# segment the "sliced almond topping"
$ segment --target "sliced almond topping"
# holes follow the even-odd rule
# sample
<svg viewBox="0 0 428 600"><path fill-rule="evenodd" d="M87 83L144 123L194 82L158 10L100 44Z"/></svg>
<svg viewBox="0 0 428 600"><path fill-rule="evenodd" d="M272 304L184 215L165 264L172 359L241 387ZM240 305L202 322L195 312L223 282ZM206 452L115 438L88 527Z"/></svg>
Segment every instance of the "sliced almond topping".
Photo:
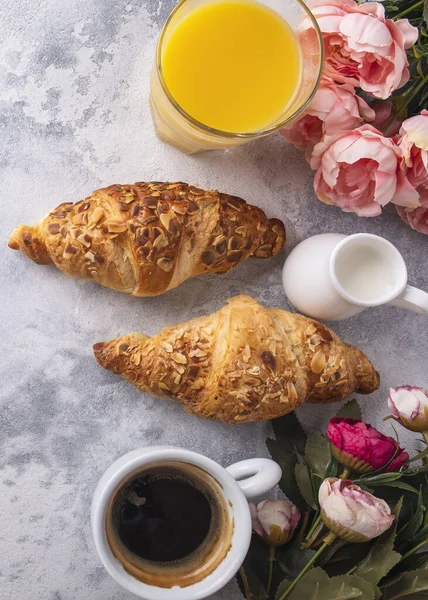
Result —
<svg viewBox="0 0 428 600"><path fill-rule="evenodd" d="M167 246L168 245L168 241L166 237L162 232L161 234L156 237L153 243L153 248L158 248L160 249Z"/></svg>
<svg viewBox="0 0 428 600"><path fill-rule="evenodd" d="M163 348L166 352L171 353L173 352L173 345L168 342L164 342L162 345Z"/></svg>
<svg viewBox="0 0 428 600"><path fill-rule="evenodd" d="M324 351L320 348L314 355L311 362L311 371L316 374L320 374L323 370L326 364L326 357Z"/></svg>
<svg viewBox="0 0 428 600"><path fill-rule="evenodd" d="M187 210L185 206L183 204L179 205L180 204L175 204L171 206L172 210L176 213L182 215L186 214Z"/></svg>
<svg viewBox="0 0 428 600"><path fill-rule="evenodd" d="M177 373L174 378L174 380L173 380L175 385L179 385L181 379L181 375L178 373Z"/></svg>
<svg viewBox="0 0 428 600"><path fill-rule="evenodd" d="M91 262L95 262L95 254L92 252L88 251L87 253L86 251L85 258L87 259Z"/></svg>
<svg viewBox="0 0 428 600"><path fill-rule="evenodd" d="M121 200L127 204L131 203L134 199L134 193L132 192L128 192L122 195L121 196Z"/></svg>
<svg viewBox="0 0 428 600"><path fill-rule="evenodd" d="M85 222L87 217L86 213L76 213L71 219L72 223L75 225L81 225Z"/></svg>
<svg viewBox="0 0 428 600"><path fill-rule="evenodd" d="M90 216L90 220L89 221L88 226L90 229L94 228L104 215L104 211L101 207L97 206L94 210Z"/></svg>
<svg viewBox="0 0 428 600"><path fill-rule="evenodd" d="M59 223L49 223L47 227L49 233L53 235L54 235L58 234L60 230L60 226Z"/></svg>
<svg viewBox="0 0 428 600"><path fill-rule="evenodd" d="M69 243L65 248L63 253L63 257L66 259L69 259L79 251L73 246Z"/></svg>
<svg viewBox="0 0 428 600"><path fill-rule="evenodd" d="M131 355L131 360L137 367L141 362L141 355L138 351Z"/></svg>
<svg viewBox="0 0 428 600"><path fill-rule="evenodd" d="M201 389L204 385L205 383L203 378L197 378L194 382L190 387L195 390Z"/></svg>
<svg viewBox="0 0 428 600"><path fill-rule="evenodd" d="M82 234L77 237L77 241L81 243L83 245L88 248L91 246L92 241L89 235L85 234Z"/></svg>
<svg viewBox="0 0 428 600"><path fill-rule="evenodd" d="M172 217L166 213L162 213L158 216L162 224L174 237L178 236L180 232L179 223L178 219L176 217Z"/></svg>
<svg viewBox="0 0 428 600"><path fill-rule="evenodd" d="M170 272L172 269L174 264L172 258L163 257L159 259L158 259L156 265L161 269L166 272Z"/></svg>
<svg viewBox="0 0 428 600"><path fill-rule="evenodd" d="M242 359L247 363L251 357L251 350L249 345L247 344L246 344L242 355Z"/></svg>
<svg viewBox="0 0 428 600"><path fill-rule="evenodd" d="M163 382L159 382L158 386L161 390L169 392L171 391L169 387Z"/></svg>
<svg viewBox="0 0 428 600"><path fill-rule="evenodd" d="M294 384L290 379L287 383L287 385L288 397L291 399L297 399L298 397L298 395Z"/></svg>
<svg viewBox="0 0 428 600"><path fill-rule="evenodd" d="M109 232L114 233L120 233L124 232L127 228L127 226L125 222L116 220L114 219L107 219L104 224L107 228Z"/></svg>
<svg viewBox="0 0 428 600"><path fill-rule="evenodd" d="M174 355L173 353L172 359L176 362L180 364L187 364L187 359L185 355L181 353L177 352Z"/></svg>

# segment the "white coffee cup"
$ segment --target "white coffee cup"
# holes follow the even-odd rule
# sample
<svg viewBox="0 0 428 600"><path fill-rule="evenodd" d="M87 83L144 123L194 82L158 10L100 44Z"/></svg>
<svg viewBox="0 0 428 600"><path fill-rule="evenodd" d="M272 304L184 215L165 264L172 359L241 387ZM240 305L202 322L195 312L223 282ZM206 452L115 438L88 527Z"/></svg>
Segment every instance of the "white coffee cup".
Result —
<svg viewBox="0 0 428 600"><path fill-rule="evenodd" d="M397 248L386 239L372 234L360 233L348 236L334 233L327 233L308 238L296 246L285 261L283 272L283 284L286 295L292 304L301 312L312 317L325 320L341 320L357 314L367 308L389 304L421 314L428 315L428 293L407 284L407 271L405 261Z"/></svg>
<svg viewBox="0 0 428 600"><path fill-rule="evenodd" d="M101 478L96 488L93 499L91 513L92 530L96 548L102 563L110 575L127 590L146 600L195 600L208 597L227 584L239 569L247 553L251 538L251 517L247 499L263 495L277 484L281 476L281 469L274 461L262 458L249 459L234 464L225 469L214 461L200 454L182 448L170 446L153 446L135 450L121 457L110 466ZM186 463L199 467L212 477L219 485L229 510L229 515L234 524L230 550L217 568L201 581L185 587L162 588L146 584L130 575L112 553L107 538L105 526L107 511L114 493L126 477L141 468L164 461Z"/></svg>

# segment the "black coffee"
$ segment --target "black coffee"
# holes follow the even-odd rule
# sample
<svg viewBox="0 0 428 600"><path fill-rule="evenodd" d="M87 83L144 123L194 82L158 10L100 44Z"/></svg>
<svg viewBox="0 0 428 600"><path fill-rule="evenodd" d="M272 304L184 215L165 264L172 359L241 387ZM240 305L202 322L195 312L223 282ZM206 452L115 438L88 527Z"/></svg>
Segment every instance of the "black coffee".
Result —
<svg viewBox="0 0 428 600"><path fill-rule="evenodd" d="M127 548L142 559L162 563L180 560L190 555L203 543L209 533L212 516L210 501L205 494L183 475L170 469L160 469L137 477L127 484L121 495L120 504L117 508L117 525L119 537Z"/></svg>
<svg viewBox="0 0 428 600"><path fill-rule="evenodd" d="M106 536L112 553L130 575L146 584L165 588L186 587L204 579L217 568L231 548L234 526L231 516L231 504L226 500L221 486L217 480L200 468L192 464L178 461L163 461L142 467L127 476L113 493L106 515L105 526Z"/></svg>

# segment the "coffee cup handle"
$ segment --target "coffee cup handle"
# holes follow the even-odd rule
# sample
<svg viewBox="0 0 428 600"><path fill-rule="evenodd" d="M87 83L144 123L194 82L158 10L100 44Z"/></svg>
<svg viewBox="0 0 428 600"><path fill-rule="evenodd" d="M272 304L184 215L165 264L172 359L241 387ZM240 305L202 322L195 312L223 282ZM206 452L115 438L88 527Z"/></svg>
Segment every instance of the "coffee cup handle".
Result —
<svg viewBox="0 0 428 600"><path fill-rule="evenodd" d="M412 286L407 285L401 294L389 303L392 305L418 313L428 315L428 293Z"/></svg>
<svg viewBox="0 0 428 600"><path fill-rule="evenodd" d="M236 481L247 499L249 499L264 494L274 487L279 481L282 475L281 469L277 463L269 459L261 458L254 458L237 462L226 468L226 470Z"/></svg>

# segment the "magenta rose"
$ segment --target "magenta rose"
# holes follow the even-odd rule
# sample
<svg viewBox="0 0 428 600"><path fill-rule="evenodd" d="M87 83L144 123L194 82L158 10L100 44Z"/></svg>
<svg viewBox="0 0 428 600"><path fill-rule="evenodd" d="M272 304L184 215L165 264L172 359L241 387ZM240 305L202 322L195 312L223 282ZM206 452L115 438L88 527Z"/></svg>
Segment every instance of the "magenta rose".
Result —
<svg viewBox="0 0 428 600"><path fill-rule="evenodd" d="M327 431L327 436L331 444L332 454L341 465L357 473L365 473L376 470L391 471L397 471L410 460L408 453L402 449L392 437L386 436L368 424L354 419L334 417L330 422Z"/></svg>
<svg viewBox="0 0 428 600"><path fill-rule="evenodd" d="M383 206L390 202L411 209L419 207L419 195L406 177L404 161L401 150L393 140L385 137L371 125L366 124L353 130L343 131L333 136L325 136L321 142L315 146L310 164L313 169L317 170L314 183L315 191L319 199L328 204L339 206L344 212L353 212L360 216L370 217L380 215Z"/></svg>
<svg viewBox="0 0 428 600"><path fill-rule="evenodd" d="M410 24L407 19L400 19L396 21L385 19L384 8L380 2L365 2L358 4L352 0L310 0L308 4L317 20L323 36L325 51L325 73L339 82L345 82L361 88L375 97L384 99L389 97L393 91L403 86L409 79L409 74L406 50L414 44L418 37L418 30ZM308 31L313 28L308 19L304 25Z"/></svg>
<svg viewBox="0 0 428 600"><path fill-rule="evenodd" d="M307 161L315 145L320 142L324 135L333 135L343 130L353 129L367 121L373 121L375 113L362 98L356 95L355 88L349 84L338 85L331 79L324 76L315 95L308 107L300 118L282 129L281 133L287 141L293 144L298 148L306 150Z"/></svg>
<svg viewBox="0 0 428 600"><path fill-rule="evenodd" d="M410 183L414 186L420 197L420 206L413 209L404 207L396 207L400 217L414 229L424 234L428 234L428 110L422 110L421 114L408 119L404 121L400 130L401 138L400 145L407 168L407 176Z"/></svg>

